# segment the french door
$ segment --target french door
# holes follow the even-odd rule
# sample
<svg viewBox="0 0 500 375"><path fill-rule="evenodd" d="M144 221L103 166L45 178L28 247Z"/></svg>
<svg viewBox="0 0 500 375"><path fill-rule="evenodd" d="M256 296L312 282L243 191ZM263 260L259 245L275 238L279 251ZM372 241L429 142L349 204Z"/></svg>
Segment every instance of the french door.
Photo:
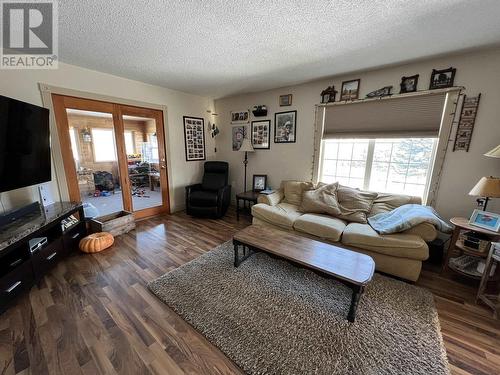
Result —
<svg viewBox="0 0 500 375"><path fill-rule="evenodd" d="M69 198L73 201L81 201L87 204L89 216L102 216L123 210L134 212L136 219L169 212L168 184L163 115L162 111L158 110L67 96L52 94L52 98L68 188Z"/></svg>

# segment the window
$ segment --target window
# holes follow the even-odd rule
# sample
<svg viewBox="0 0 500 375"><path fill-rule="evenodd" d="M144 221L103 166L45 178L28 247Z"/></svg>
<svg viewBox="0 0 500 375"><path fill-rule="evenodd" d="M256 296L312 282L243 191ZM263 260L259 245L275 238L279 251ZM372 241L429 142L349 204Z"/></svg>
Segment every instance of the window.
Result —
<svg viewBox="0 0 500 375"><path fill-rule="evenodd" d="M73 157L75 161L79 161L79 151L76 140L77 135L77 131L75 128L71 127L70 127L69 131L70 135L70 140Z"/></svg>
<svg viewBox="0 0 500 375"><path fill-rule="evenodd" d="M95 162L108 162L117 160L115 152L114 137L113 130L109 129L92 128L92 139L94 151L94 158Z"/></svg>
<svg viewBox="0 0 500 375"><path fill-rule="evenodd" d="M135 150L134 133L131 131L126 131L124 132L125 142L126 154L129 155L135 154Z"/></svg>
<svg viewBox="0 0 500 375"><path fill-rule="evenodd" d="M427 194L435 148L437 143L437 138L392 138L380 139L332 139L323 141L323 159L320 174L320 180L327 183L339 182L345 185L373 191L405 194L423 197Z"/></svg>

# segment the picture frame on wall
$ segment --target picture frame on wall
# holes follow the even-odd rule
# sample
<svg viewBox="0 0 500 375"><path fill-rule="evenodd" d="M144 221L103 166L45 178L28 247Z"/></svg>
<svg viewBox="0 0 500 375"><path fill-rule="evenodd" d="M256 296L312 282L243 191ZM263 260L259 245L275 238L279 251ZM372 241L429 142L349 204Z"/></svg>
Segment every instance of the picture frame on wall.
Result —
<svg viewBox="0 0 500 375"><path fill-rule="evenodd" d="M454 86L454 80L456 72L456 68L449 67L451 68L440 70L433 69L431 76L429 90L435 89L446 88Z"/></svg>
<svg viewBox="0 0 500 375"><path fill-rule="evenodd" d="M201 161L206 160L205 146L205 142L204 119L202 118L187 116L183 116L186 161Z"/></svg>
<svg viewBox="0 0 500 375"><path fill-rule="evenodd" d="M406 77L406 76L401 77L400 89L400 93L405 93L416 92L417 90L419 74L414 75Z"/></svg>
<svg viewBox="0 0 500 375"><path fill-rule="evenodd" d="M251 137L252 145L254 149L270 149L270 142L271 120L262 120L260 121L252 121L251 126Z"/></svg>
<svg viewBox="0 0 500 375"><path fill-rule="evenodd" d="M246 127L244 126L233 126L232 129L232 150L235 151L239 151L246 133Z"/></svg>
<svg viewBox="0 0 500 375"><path fill-rule="evenodd" d="M279 106L291 106L292 104L292 94L288 94L286 95L280 95L279 98Z"/></svg>
<svg viewBox="0 0 500 375"><path fill-rule="evenodd" d="M296 143L296 126L297 110L291 111L275 113L274 134L274 143Z"/></svg>
<svg viewBox="0 0 500 375"><path fill-rule="evenodd" d="M353 100L358 99L359 95L359 93L360 79L356 79L354 80L346 81L342 82L341 94L340 99L342 101Z"/></svg>
<svg viewBox="0 0 500 375"><path fill-rule="evenodd" d="M250 122L250 112L249 110L245 110L243 111L231 111L231 124L246 124Z"/></svg>
<svg viewBox="0 0 500 375"><path fill-rule="evenodd" d="M267 185L267 175L253 175L253 191L255 192L259 192L265 190Z"/></svg>

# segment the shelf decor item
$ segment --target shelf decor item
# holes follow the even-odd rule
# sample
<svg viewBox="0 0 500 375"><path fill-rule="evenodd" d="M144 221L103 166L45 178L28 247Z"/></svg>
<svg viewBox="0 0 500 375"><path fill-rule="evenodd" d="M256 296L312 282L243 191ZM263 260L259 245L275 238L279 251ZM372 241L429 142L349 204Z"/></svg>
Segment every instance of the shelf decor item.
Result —
<svg viewBox="0 0 500 375"><path fill-rule="evenodd" d="M288 94L286 95L280 95L279 98L279 106L291 106L292 104L292 94Z"/></svg>
<svg viewBox="0 0 500 375"><path fill-rule="evenodd" d="M453 151L460 150L464 150L468 153L471 140L477 114L481 93L476 97L470 97L464 96L459 122L457 128Z"/></svg>
<svg viewBox="0 0 500 375"><path fill-rule="evenodd" d="M417 91L417 89L419 74L414 75L406 77L406 76L401 77L400 90L400 94L404 93L408 93Z"/></svg>
<svg viewBox="0 0 500 375"><path fill-rule="evenodd" d="M209 122L209 126L211 130L211 137L214 138L220 133L220 131L218 127L217 127L215 123L213 123L210 127L210 123Z"/></svg>
<svg viewBox="0 0 500 375"><path fill-rule="evenodd" d="M477 184L473 187L468 195L481 197L477 201L479 206L485 211L490 198L500 198L500 178L496 178L491 176L489 177L482 177Z"/></svg>
<svg viewBox="0 0 500 375"><path fill-rule="evenodd" d="M250 111L248 110L244 110L246 111L232 111L231 114L231 124L245 124L249 123L250 115Z"/></svg>
<svg viewBox="0 0 500 375"><path fill-rule="evenodd" d="M341 101L354 100L358 99L359 95L359 93L360 79L358 79L354 80L346 81L342 82L342 86L340 99Z"/></svg>
<svg viewBox="0 0 500 375"><path fill-rule="evenodd" d="M296 123L297 111L289 111L287 112L281 112L275 114L274 134L274 143L296 143Z"/></svg>
<svg viewBox="0 0 500 375"><path fill-rule="evenodd" d="M252 144L254 149L270 149L270 128L271 120L262 120L260 121L252 121L251 128L251 138Z"/></svg>
<svg viewBox="0 0 500 375"><path fill-rule="evenodd" d="M256 117L262 117L267 116L268 111L266 105L257 105L252 108L252 114Z"/></svg>
<svg viewBox="0 0 500 375"><path fill-rule="evenodd" d="M431 76L429 90L436 89L451 87L454 85L454 79L456 72L455 68L449 67L451 68L440 70L433 69Z"/></svg>
<svg viewBox="0 0 500 375"><path fill-rule="evenodd" d="M203 118L191 117L187 116L183 116L184 126L184 133L185 147L186 161L198 161L206 159L205 148L204 120Z"/></svg>
<svg viewBox="0 0 500 375"><path fill-rule="evenodd" d="M500 232L500 214L493 213L476 209L475 209L469 220L469 223L474 226L475 226L495 232Z"/></svg>
<svg viewBox="0 0 500 375"><path fill-rule="evenodd" d="M378 89L367 94L366 97L369 98L383 97L392 95L391 91L393 87L394 86L385 86L385 87Z"/></svg>
<svg viewBox="0 0 500 375"><path fill-rule="evenodd" d="M267 183L267 175L253 175L253 191L256 192L260 192L266 189Z"/></svg>
<svg viewBox="0 0 500 375"><path fill-rule="evenodd" d="M330 86L321 92L321 103L328 103L335 102L335 100L337 92L334 87L333 85L331 86Z"/></svg>

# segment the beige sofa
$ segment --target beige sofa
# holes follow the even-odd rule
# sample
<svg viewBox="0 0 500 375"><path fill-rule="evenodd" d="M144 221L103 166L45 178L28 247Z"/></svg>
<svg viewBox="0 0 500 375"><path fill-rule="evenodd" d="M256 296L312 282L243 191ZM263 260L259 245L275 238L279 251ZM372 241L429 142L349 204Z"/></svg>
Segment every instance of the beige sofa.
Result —
<svg viewBox="0 0 500 375"><path fill-rule="evenodd" d="M429 254L427 243L435 239L438 233L433 225L424 223L404 232L390 235L380 235L367 224L349 222L324 214L303 213L299 211L300 204L296 196L287 200L283 187L270 195L260 195L257 203L252 208L253 224L273 226L279 229L293 231L306 236L369 255L373 258L379 271L412 281L417 281L421 270L422 261L427 259ZM376 198L368 215L369 217L381 212L389 211L404 204L421 204L421 198L402 195L379 193Z"/></svg>

